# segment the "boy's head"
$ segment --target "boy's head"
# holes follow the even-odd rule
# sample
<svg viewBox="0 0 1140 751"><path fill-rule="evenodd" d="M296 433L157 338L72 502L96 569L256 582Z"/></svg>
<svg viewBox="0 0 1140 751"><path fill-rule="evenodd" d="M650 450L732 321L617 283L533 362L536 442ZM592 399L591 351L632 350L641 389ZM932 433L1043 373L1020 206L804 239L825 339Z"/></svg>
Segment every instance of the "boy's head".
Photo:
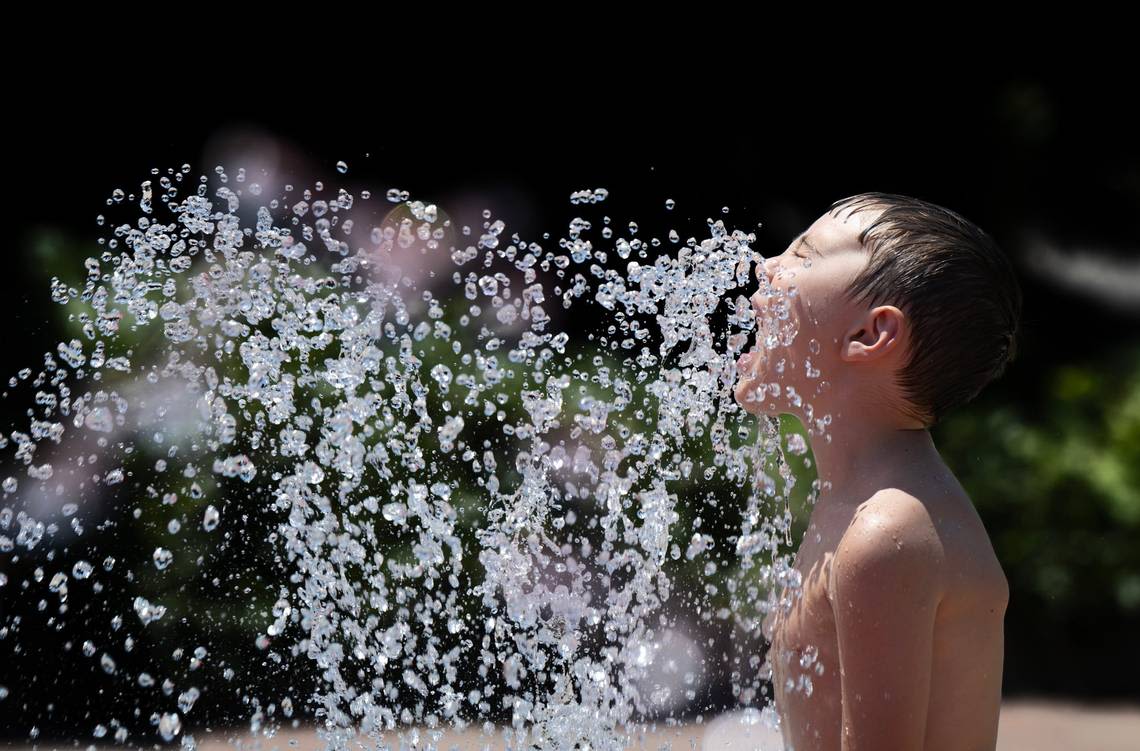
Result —
<svg viewBox="0 0 1140 751"><path fill-rule="evenodd" d="M780 255L767 259L757 271L760 287L752 299L758 316L758 339L774 344L741 358L736 398L749 412L762 413L788 412L797 415L811 428L814 420L855 399L890 411L902 426L931 427L952 409L969 402L1015 358L1022 296L1010 261L989 235L953 211L909 196L874 192L860 194L837 201ZM766 391L762 402L754 399L758 388Z"/></svg>

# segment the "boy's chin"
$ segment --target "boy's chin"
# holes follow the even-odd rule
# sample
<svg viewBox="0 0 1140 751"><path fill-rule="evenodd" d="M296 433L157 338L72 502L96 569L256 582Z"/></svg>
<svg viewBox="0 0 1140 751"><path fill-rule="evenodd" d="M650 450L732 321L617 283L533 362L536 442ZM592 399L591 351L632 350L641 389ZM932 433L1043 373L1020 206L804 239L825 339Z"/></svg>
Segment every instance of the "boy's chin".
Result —
<svg viewBox="0 0 1140 751"><path fill-rule="evenodd" d="M766 394L762 400L758 398L757 393L765 388L766 382L760 373L746 373L739 375L733 392L734 398L744 411L757 416L773 416L781 414L797 414L784 399ZM776 381L782 385L784 381Z"/></svg>
<svg viewBox="0 0 1140 751"><path fill-rule="evenodd" d="M770 400L758 401L755 394L762 386L758 378L741 377L734 390L734 397L737 403L747 412L758 415L772 411L772 404Z"/></svg>

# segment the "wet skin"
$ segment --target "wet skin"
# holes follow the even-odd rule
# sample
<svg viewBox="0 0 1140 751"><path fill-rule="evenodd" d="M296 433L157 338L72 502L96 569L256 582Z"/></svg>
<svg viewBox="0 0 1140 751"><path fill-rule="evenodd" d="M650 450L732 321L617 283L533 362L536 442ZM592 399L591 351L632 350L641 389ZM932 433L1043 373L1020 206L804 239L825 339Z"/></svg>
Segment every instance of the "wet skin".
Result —
<svg viewBox="0 0 1140 751"><path fill-rule="evenodd" d="M807 426L822 487L793 566L802 576L802 588L781 593L783 605L765 619L763 630L772 643L768 656L785 742L799 751L814 749L994 749L996 742L1004 646L1003 624L1009 588L983 525L964 489L941 459L927 430L909 415L892 379L907 354L907 316L894 305L858 306L841 293L867 260L857 236L873 213L852 216L823 215L804 233L812 249L794 241L783 254L767 260L753 303L758 317L786 315L797 335L769 351L762 348L740 359L736 399L746 411L759 415L794 414ZM752 398L760 385L778 383L778 396L770 386L762 402ZM825 429L816 422L826 414L833 420ZM810 695L802 675L811 679Z"/></svg>

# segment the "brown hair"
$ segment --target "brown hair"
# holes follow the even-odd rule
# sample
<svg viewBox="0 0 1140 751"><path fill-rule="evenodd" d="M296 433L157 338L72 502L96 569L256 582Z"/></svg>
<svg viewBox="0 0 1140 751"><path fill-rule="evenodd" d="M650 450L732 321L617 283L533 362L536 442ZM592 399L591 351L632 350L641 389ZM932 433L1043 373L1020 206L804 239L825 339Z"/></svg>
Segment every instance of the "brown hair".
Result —
<svg viewBox="0 0 1140 751"><path fill-rule="evenodd" d="M865 209L881 210L881 214L859 234L859 242L870 255L867 265L846 290L849 300L874 306L882 303L895 304L906 314L911 328L911 353L895 379L910 404L907 414L929 427L939 422L947 412L971 401L989 383L999 377L1016 355L1022 295L1011 261L988 234L953 211L919 199L896 194L867 192L836 201L827 211L849 208L852 214Z"/></svg>

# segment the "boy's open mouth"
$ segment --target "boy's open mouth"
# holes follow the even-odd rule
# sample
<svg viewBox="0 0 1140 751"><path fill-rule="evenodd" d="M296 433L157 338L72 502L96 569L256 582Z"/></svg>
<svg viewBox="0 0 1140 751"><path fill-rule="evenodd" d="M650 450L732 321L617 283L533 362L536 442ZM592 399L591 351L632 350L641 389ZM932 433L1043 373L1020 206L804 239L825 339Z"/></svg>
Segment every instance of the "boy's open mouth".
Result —
<svg viewBox="0 0 1140 751"><path fill-rule="evenodd" d="M758 344L753 344L753 346L748 350L740 355L737 361L738 370L742 369L747 366L750 365L753 359L759 350Z"/></svg>

